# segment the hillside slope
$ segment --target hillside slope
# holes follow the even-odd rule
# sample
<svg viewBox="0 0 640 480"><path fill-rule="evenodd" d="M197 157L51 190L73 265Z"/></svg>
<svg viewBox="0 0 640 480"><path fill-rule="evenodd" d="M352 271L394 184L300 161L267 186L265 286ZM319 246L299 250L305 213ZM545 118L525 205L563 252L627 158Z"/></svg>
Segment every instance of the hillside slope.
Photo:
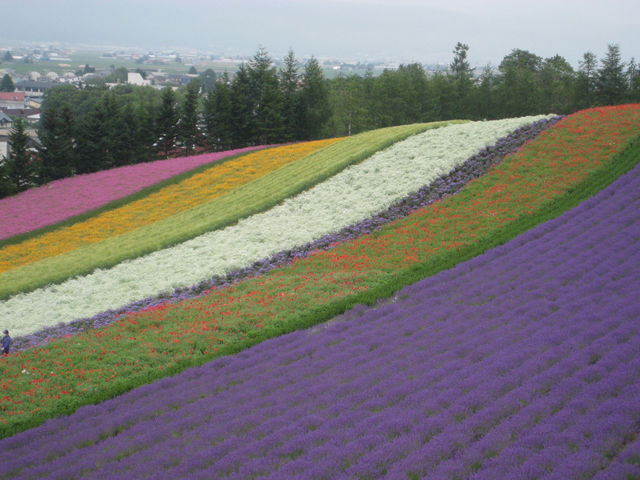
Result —
<svg viewBox="0 0 640 480"><path fill-rule="evenodd" d="M378 308L359 308L330 323L270 340L233 357L223 358L163 380L5 440L0 445L7 459L0 463L0 478L114 478L128 476L162 478L376 478L475 479L516 478L580 479L637 478L640 474L640 402L640 304L637 299L640 277L640 167L636 167L600 193L561 216L536 227L504 245L397 292L391 303Z"/></svg>

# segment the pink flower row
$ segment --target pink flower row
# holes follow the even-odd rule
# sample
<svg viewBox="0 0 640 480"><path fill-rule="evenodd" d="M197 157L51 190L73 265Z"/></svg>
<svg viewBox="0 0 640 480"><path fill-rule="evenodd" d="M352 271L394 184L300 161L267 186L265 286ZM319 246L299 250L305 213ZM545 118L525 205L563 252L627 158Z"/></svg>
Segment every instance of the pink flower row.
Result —
<svg viewBox="0 0 640 480"><path fill-rule="evenodd" d="M0 199L0 240L50 225L103 206L108 203L128 196L154 184L208 163L214 162L229 156L261 148L264 146L256 146L233 150L185 157L175 158L128 166L57 180L11 197Z"/></svg>

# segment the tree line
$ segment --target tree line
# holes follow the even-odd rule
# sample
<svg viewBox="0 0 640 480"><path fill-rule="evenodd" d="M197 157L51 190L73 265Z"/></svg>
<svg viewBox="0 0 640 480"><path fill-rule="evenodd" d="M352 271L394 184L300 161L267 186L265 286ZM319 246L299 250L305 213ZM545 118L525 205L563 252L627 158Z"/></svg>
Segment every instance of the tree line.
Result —
<svg viewBox="0 0 640 480"><path fill-rule="evenodd" d="M608 45L606 56L599 60L590 52L585 53L576 71L562 56L544 58L525 50L513 49L495 69L487 66L479 73L469 65L468 45L459 42L454 48L452 62L443 71L429 72L416 62L377 75L325 77L317 60L312 57L302 67L291 50L279 67L275 66L267 51L262 48L232 76L225 74L216 77L210 70L178 90L168 87L160 91L147 87L120 85L111 89L102 86L80 89L68 86L55 87L45 95L38 132L41 145L35 156L26 151L25 124L17 120L10 137L11 154L0 167L0 195L4 196L63 177L199 151L217 151L253 145L263 145L348 135L386 126L451 119L493 119L544 113L567 114L583 108L640 101L640 71L633 58L627 63L623 63L618 45Z"/></svg>

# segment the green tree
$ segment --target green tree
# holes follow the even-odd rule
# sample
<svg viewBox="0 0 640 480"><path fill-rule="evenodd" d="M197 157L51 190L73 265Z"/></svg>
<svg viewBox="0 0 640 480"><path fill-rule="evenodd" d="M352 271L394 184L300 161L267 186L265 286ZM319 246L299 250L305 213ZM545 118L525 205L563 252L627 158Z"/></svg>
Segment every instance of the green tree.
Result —
<svg viewBox="0 0 640 480"><path fill-rule="evenodd" d="M142 162L151 160L155 153L154 145L157 140L156 114L156 109L152 102L139 103L134 105L134 110L138 123L137 137L139 140L138 148L136 157L138 162Z"/></svg>
<svg viewBox="0 0 640 480"><path fill-rule="evenodd" d="M11 51L6 51L2 58L3 61L9 61L7 62L13 61L13 57L10 52Z"/></svg>
<svg viewBox="0 0 640 480"><path fill-rule="evenodd" d="M284 138L284 123L282 114L283 102L277 70L267 52L264 48L260 48L253 58L249 65L250 91L250 102L255 129L252 136L252 143L263 144L279 142Z"/></svg>
<svg viewBox="0 0 640 480"><path fill-rule="evenodd" d="M545 59L539 73L541 97L541 103L540 107L542 111L560 114L566 114L571 112L573 103L573 94L575 79L575 72L569 63L562 56L556 55L553 57Z"/></svg>
<svg viewBox="0 0 640 480"><path fill-rule="evenodd" d="M217 76L215 72L210 68L208 68L200 75L200 79L203 93L206 95L215 89L216 80Z"/></svg>
<svg viewBox="0 0 640 480"><path fill-rule="evenodd" d="M359 133L368 129L370 115L368 109L367 99L365 91L365 79L356 75L352 75L348 77L337 77L329 82L329 107L332 114L329 125L329 136L341 136Z"/></svg>
<svg viewBox="0 0 640 480"><path fill-rule="evenodd" d="M331 115L328 99L328 87L325 79L319 64L315 57L311 57L305 66L302 78L300 134L298 138L308 140L320 138L324 128L325 128Z"/></svg>
<svg viewBox="0 0 640 480"><path fill-rule="evenodd" d="M184 146L187 155L193 154L198 141L198 105L199 99L200 83L198 79L194 79L188 85L183 104L180 112L179 133L179 137Z"/></svg>
<svg viewBox="0 0 640 480"><path fill-rule="evenodd" d="M455 104L453 109L452 116L458 118L469 118L470 114L469 101L473 84L473 71L467 59L467 53L469 49L468 45L458 42L453 50L454 56L453 60L450 66L451 81L453 85L453 95Z"/></svg>
<svg viewBox="0 0 640 480"><path fill-rule="evenodd" d="M279 71L280 83L282 94L282 110L284 133L283 138L288 141L295 140L299 120L300 92L299 84L300 78L298 71L298 63L291 48L285 58L283 66Z"/></svg>
<svg viewBox="0 0 640 480"><path fill-rule="evenodd" d="M118 68L113 70L111 74L105 78L105 82L116 83L120 83L125 84L128 80L128 72L127 68L123 67Z"/></svg>
<svg viewBox="0 0 640 480"><path fill-rule="evenodd" d="M483 70L478 79L477 88L473 90L470 105L473 119L493 119L497 118L496 113L495 100L496 78L493 69L490 65L486 65Z"/></svg>
<svg viewBox="0 0 640 480"><path fill-rule="evenodd" d="M579 63L579 68L575 84L576 96L576 105L577 109L592 107L595 103L595 94L597 86L597 60L596 55L591 52L585 52L582 59Z"/></svg>
<svg viewBox="0 0 640 480"><path fill-rule="evenodd" d="M142 139L139 133L139 121L130 102L113 110L113 121L111 122L110 149L112 153L113 162L114 166L118 166L134 164L141 161Z"/></svg>
<svg viewBox="0 0 640 480"><path fill-rule="evenodd" d="M452 85L447 76L442 72L436 72L430 77L429 81L432 97L431 111L429 113L429 118L434 121L445 120L453 119L455 105L454 96L455 94L453 90Z"/></svg>
<svg viewBox="0 0 640 480"><path fill-rule="evenodd" d="M543 111L540 105L541 101L541 96L539 84L539 75L543 62L542 58L530 52L518 49L514 49L509 55L505 56L498 68L501 73L497 80L496 93L502 108L498 116L505 117L520 116L540 113Z"/></svg>
<svg viewBox="0 0 640 480"><path fill-rule="evenodd" d="M597 92L599 103L606 105L614 105L623 102L627 92L624 71L625 64L621 60L620 50L618 44L609 44L607 48L607 54L601 61L601 67L598 71L597 76Z"/></svg>
<svg viewBox="0 0 640 480"><path fill-rule="evenodd" d="M254 133L256 128L254 111L255 113L254 98L252 91L252 83L248 66L243 63L239 68L234 77L231 87L231 108L232 144L234 148L247 146L253 143Z"/></svg>
<svg viewBox="0 0 640 480"><path fill-rule="evenodd" d="M233 144L233 126L232 94L229 77L226 72L217 80L215 89L209 92L206 98L204 108L205 133L208 148L212 150L226 150L232 148Z"/></svg>
<svg viewBox="0 0 640 480"><path fill-rule="evenodd" d="M9 156L5 161L9 180L16 192L24 190L34 185L36 180L37 172L36 164L31 154L28 150L29 137L26 131L26 126L23 120L19 118L15 120L12 128L9 133L8 143L9 147Z"/></svg>
<svg viewBox="0 0 640 480"><path fill-rule="evenodd" d="M109 136L112 132L110 128L111 119L109 118L108 105L105 107L105 102L99 102L95 108L78 123L77 130L76 146L74 159L76 173L88 173L103 170L111 167L114 165Z"/></svg>
<svg viewBox="0 0 640 480"><path fill-rule="evenodd" d="M15 89L15 85L11 77L7 74L5 74L0 82L0 91L3 92L13 92Z"/></svg>
<svg viewBox="0 0 640 480"><path fill-rule="evenodd" d="M4 198L12 195L16 193L16 191L10 179L9 174L9 170L7 165L5 161L0 161L0 198Z"/></svg>
<svg viewBox="0 0 640 480"><path fill-rule="evenodd" d="M406 116L407 123L421 122L426 121L430 105L430 90L426 72L421 64L417 63L413 63L408 65L400 65L398 72L402 79L402 88L400 94L404 96L404 103L407 109Z"/></svg>
<svg viewBox="0 0 640 480"><path fill-rule="evenodd" d="M640 69L636 64L633 57L630 62L626 73L628 86L628 102L640 102Z"/></svg>
<svg viewBox="0 0 640 480"><path fill-rule="evenodd" d="M61 112L52 106L43 111L38 131L38 135L41 144L39 148L41 163L40 179L42 183L70 176L74 170L74 142L73 138L74 120L69 106L63 106Z"/></svg>
<svg viewBox="0 0 640 480"><path fill-rule="evenodd" d="M519 49L513 49L509 54L505 56L498 67L501 72L505 72L509 69L523 69L532 72L538 72L542 66L542 58L528 51Z"/></svg>
<svg viewBox="0 0 640 480"><path fill-rule="evenodd" d="M171 87L165 87L162 91L161 105L158 114L156 124L158 133L157 140L159 150L168 158L170 153L174 149L177 137L179 115L175 93Z"/></svg>

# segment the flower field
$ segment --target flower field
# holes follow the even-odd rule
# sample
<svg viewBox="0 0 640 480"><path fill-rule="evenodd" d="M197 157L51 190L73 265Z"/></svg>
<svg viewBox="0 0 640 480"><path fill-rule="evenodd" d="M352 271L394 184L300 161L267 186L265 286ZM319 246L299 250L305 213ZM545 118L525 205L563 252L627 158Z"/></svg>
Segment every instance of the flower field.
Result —
<svg viewBox="0 0 640 480"><path fill-rule="evenodd" d="M221 358L162 380L0 441L6 460L0 463L0 478L238 478L245 478L534 479L619 479L640 477L640 402L640 333L637 327L640 250L640 167L636 167L599 193L559 217L546 222L503 245L398 291L390 303L374 308L358 307L331 322L269 340L235 356ZM412 215L379 234L383 237L416 221ZM123 324L140 325L149 312L129 317ZM561 121L553 146L572 122ZM513 157L522 160L525 148ZM506 169L509 159L495 170ZM192 308L204 300L180 308Z"/></svg>
<svg viewBox="0 0 640 480"><path fill-rule="evenodd" d="M124 198L162 181L209 163L264 147L258 146L228 151L161 160L137 165L119 167L104 171L57 180L37 188L24 191L14 196L0 199L0 223L2 227L0 234L0 240L42 228L104 206L111 202Z"/></svg>
<svg viewBox="0 0 640 480"><path fill-rule="evenodd" d="M88 274L99 268L108 268L120 262L175 245L209 231L236 223L240 219L271 208L288 197L313 186L350 165L361 161L377 151L413 134L443 125L447 122L391 127L357 135L332 144L278 168L247 183L240 177L235 188L222 195L150 224L143 225L128 232L113 236L9 270L0 274L0 298L5 298L16 293L32 290L51 283L57 283L77 275ZM19 244L5 247L8 258L22 248ZM280 147L255 153L270 155L284 147ZM292 146L294 156L296 151L306 147ZM246 157L239 157L239 161L244 162Z"/></svg>
<svg viewBox="0 0 640 480"><path fill-rule="evenodd" d="M291 162L295 161L341 139L330 139L265 149L244 155L234 160L217 164L176 184L169 185L156 192L115 209L105 212L81 222L55 230L17 244L6 246L0 250L0 273L48 257L62 254L80 247L122 234L182 212L219 197L239 186L250 182Z"/></svg>
<svg viewBox="0 0 640 480"><path fill-rule="evenodd" d="M1 358L0 434L5 461L0 462L0 478L252 478L605 479L640 478L640 334L636 325L640 228L638 188L640 184L640 104L584 110L559 120L512 154L479 168L480 152L433 175L423 170L423 184L378 197L364 170L350 176L348 165L373 171L396 187L402 179L367 164L382 147L332 168L330 174L282 197L289 200L272 209L283 208L344 174L343 185L329 190L336 197L362 189L376 208L311 235L309 243L281 252L225 276L233 283L202 282L128 313L114 313L102 329L85 323L65 337ZM274 226L297 213L323 223L308 201L273 218ZM430 135L445 136L450 126L424 132L423 126L395 146ZM278 170L284 180L305 169L306 157ZM391 154L391 164L414 154L410 149ZM289 230L272 227L258 244ZM340 147L345 139L317 153ZM261 232L270 224L253 224ZM479 176L461 172L476 169Z"/></svg>
<svg viewBox="0 0 640 480"><path fill-rule="evenodd" d="M193 285L215 276L222 276L286 249L292 249L366 219L384 210L392 204L449 173L478 151L520 127L542 119L538 116L513 119L452 125L426 131L410 137L376 153L362 162L351 166L327 180L267 211L247 218L230 227L208 233L172 247L82 277L71 279L61 284L41 289L0 302L0 315L9 329L17 335L28 335L39 329L95 315L106 310L117 309L131 302ZM83 291L83 296L74 296L75 291ZM46 308L48 314L44 319L41 312Z"/></svg>

